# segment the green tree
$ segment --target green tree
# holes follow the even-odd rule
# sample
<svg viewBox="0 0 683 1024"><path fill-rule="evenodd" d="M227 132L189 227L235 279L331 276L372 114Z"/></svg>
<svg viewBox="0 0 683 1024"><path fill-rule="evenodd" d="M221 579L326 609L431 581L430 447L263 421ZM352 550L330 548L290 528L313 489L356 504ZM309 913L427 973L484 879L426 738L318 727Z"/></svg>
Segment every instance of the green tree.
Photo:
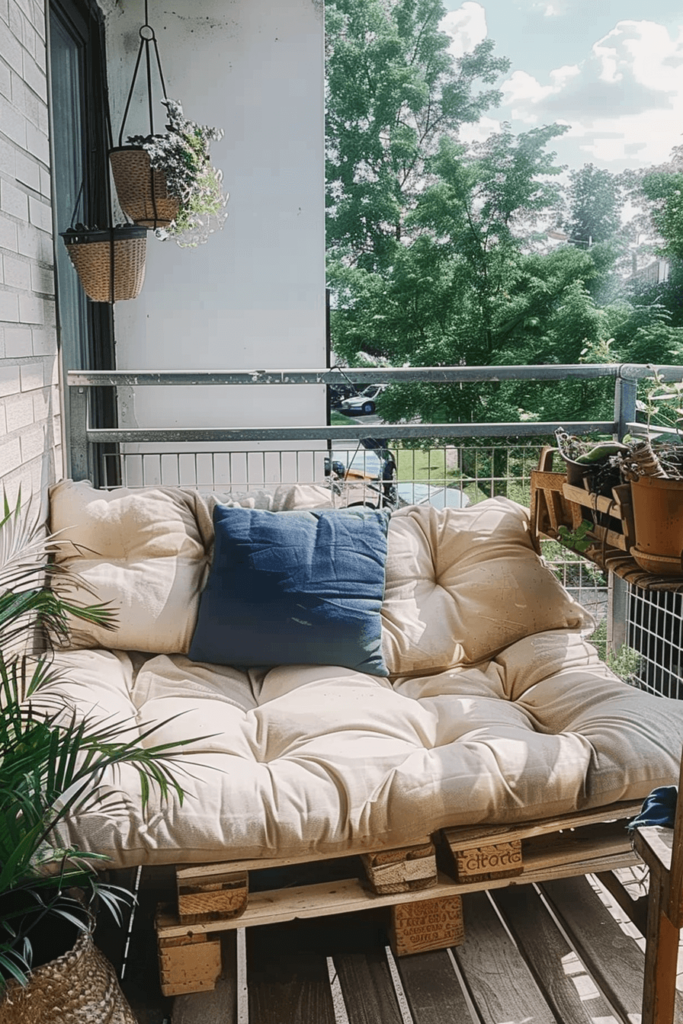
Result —
<svg viewBox="0 0 683 1024"><path fill-rule="evenodd" d="M572 242L590 244L609 241L617 235L621 225L620 214L623 203L619 178L606 170L597 168L590 162L577 170L570 172L567 197L569 209L564 226Z"/></svg>
<svg viewBox="0 0 683 1024"><path fill-rule="evenodd" d="M426 161L436 151L441 135L455 135L463 124L476 123L487 109L498 101L501 94L491 87L500 73L509 69L508 60L493 56L493 43L486 41L458 60L449 53L450 37L437 27L446 12L442 0L332 0L326 6L327 57L327 239L332 255L372 271L392 261L397 246L405 237L407 213L413 209L427 178Z"/></svg>

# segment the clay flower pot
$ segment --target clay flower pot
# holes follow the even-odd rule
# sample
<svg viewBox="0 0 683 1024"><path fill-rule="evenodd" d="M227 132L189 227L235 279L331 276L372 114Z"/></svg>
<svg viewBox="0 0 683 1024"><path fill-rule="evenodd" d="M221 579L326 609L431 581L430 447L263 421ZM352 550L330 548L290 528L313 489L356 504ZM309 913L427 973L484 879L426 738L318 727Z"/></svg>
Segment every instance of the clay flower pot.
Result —
<svg viewBox="0 0 683 1024"><path fill-rule="evenodd" d="M638 565L647 571L663 575L683 576L683 480L651 476L641 476L631 482L631 489L634 517L636 546L630 551Z"/></svg>

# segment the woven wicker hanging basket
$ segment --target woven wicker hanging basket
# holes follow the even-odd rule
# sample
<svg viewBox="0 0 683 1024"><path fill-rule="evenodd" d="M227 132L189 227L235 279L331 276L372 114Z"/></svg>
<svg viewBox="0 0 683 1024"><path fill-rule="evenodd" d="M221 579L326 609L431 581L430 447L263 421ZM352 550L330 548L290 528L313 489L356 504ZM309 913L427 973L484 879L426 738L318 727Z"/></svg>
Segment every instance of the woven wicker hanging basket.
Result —
<svg viewBox="0 0 683 1024"><path fill-rule="evenodd" d="M95 945L90 931L81 933L70 951L33 971L26 988L11 980L0 1000L0 1024L136 1024L135 1018L121 990L113 967Z"/></svg>
<svg viewBox="0 0 683 1024"><path fill-rule="evenodd" d="M152 229L168 227L178 216L180 203L178 199L168 193L166 176L163 171L152 169L149 154L140 147L123 146L111 150L109 155L119 202L124 213L137 225Z"/></svg>
<svg viewBox="0 0 683 1024"><path fill-rule="evenodd" d="M136 225L126 225L104 230L73 230L62 233L70 258L78 274L84 289L89 298L97 302L112 302L136 298L142 289L145 273L146 245L147 229Z"/></svg>

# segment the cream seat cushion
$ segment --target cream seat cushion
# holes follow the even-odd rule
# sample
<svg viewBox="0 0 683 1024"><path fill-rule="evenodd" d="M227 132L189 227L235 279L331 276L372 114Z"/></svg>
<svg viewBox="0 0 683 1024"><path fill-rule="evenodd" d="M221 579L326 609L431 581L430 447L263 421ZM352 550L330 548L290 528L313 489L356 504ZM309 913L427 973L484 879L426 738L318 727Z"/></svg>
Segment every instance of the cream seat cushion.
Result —
<svg viewBox="0 0 683 1024"><path fill-rule="evenodd" d="M261 672L194 664L182 656L155 656L136 670L130 658L121 652L76 651L57 654L65 678L55 689L84 713L90 703L96 716L132 716L137 728L159 727L146 743L196 739L177 757L177 777L186 792L182 807L174 796L166 804L155 795L144 811L139 800L139 782L132 768L123 768L114 779L124 792L117 808L76 818L60 835L61 841L108 854L117 866L242 858L356 852L379 843L401 845L446 825L522 821L644 796L654 787L676 780L683 733L683 704L641 692L616 679L579 634L564 630L525 638L484 664L427 675L400 677L394 682L331 666L287 666Z"/></svg>

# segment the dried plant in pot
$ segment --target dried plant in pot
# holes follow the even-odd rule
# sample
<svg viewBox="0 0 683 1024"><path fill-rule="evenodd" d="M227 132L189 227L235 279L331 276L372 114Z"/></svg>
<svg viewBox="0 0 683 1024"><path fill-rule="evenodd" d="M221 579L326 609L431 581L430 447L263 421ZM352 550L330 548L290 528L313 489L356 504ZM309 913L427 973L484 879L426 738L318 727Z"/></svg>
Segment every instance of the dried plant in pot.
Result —
<svg viewBox="0 0 683 1024"><path fill-rule="evenodd" d="M222 130L198 124L186 118L179 101L165 99L161 102L167 107L167 133L129 136L126 146L120 146L109 152L119 202L123 210L135 224L154 229L160 238L172 238L182 246L194 246L207 240L210 233L223 226L227 215L225 208L228 198L222 188L222 173L211 164L210 143L223 137Z"/></svg>
<svg viewBox="0 0 683 1024"><path fill-rule="evenodd" d="M111 966L95 947L92 936L96 903L108 906L117 916L127 893L103 882L97 872L107 859L96 853L59 848L59 826L72 815L96 804L102 810L114 799L109 772L118 764L132 764L139 773L143 800L153 783L165 794L171 789L182 795L173 775L175 747L145 746L134 722L98 720L79 713L50 691L58 677L50 648L67 640L69 615L105 626L113 624L113 612L103 605L86 605L68 596L84 582L62 566L45 561L60 541L46 538L19 503L11 510L6 501L0 520L0 840L0 1024L34 1024L38 1021L66 1020L134 1022ZM36 651L36 636L44 640Z"/></svg>
<svg viewBox="0 0 683 1024"><path fill-rule="evenodd" d="M595 493L609 495L613 486L620 484L620 470L614 461L614 457L626 452L628 447L618 442L613 441L589 440L568 434L560 427L555 433L558 450L567 467L567 482L575 486L584 487Z"/></svg>
<svg viewBox="0 0 683 1024"><path fill-rule="evenodd" d="M102 229L78 224L62 233L67 251L87 295L92 301L109 303L136 298L140 293L145 278L147 232L145 228L127 224Z"/></svg>

